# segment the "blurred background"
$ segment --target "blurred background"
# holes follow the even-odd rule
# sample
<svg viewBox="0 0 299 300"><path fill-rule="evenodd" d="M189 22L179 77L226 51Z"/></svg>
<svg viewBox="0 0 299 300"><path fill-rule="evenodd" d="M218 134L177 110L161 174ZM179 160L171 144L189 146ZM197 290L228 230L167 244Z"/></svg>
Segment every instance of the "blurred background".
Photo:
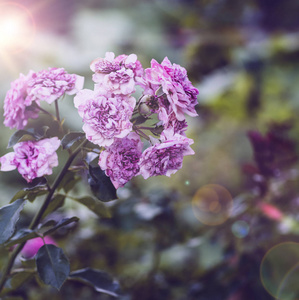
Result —
<svg viewBox="0 0 299 300"><path fill-rule="evenodd" d="M120 299L166 300L206 300L299 299L298 275L299 251L299 174L298 170L299 98L299 2L294 0L153 0L44 0L0 1L0 94L2 103L12 81L31 70L37 71L50 67L64 67L68 72L85 76L85 88L92 88L90 62L98 57L103 57L108 50L118 55L136 53L144 68L149 67L152 57L160 63L166 55L172 62L187 68L189 78L199 90L197 118L189 118L187 136L194 139L193 149L196 155L185 157L183 168L170 178L158 177L145 180L138 177L118 191L119 200L106 205L110 215L92 213L68 200L58 213L63 216L78 215L81 220L78 225L56 233L53 237L70 258L72 269L95 267L108 272L118 280L122 288ZM113 297L97 293L89 287L67 282L59 293L32 280L14 294L21 299L113 299ZM6 204L19 189L25 187L25 183L16 172L0 173L1 205ZM73 106L71 97L64 97L61 106L61 114L70 130L82 130L82 123ZM11 150L6 148L9 136L14 132L1 124L0 156ZM40 202L36 201L26 206L24 223L29 221ZM90 193L84 184L77 184L74 194Z"/></svg>

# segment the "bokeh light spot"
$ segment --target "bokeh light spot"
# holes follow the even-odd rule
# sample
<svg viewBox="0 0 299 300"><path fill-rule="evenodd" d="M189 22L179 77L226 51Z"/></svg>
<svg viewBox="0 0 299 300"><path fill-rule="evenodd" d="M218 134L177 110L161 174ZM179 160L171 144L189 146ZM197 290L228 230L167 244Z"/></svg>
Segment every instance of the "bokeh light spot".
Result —
<svg viewBox="0 0 299 300"><path fill-rule="evenodd" d="M299 298L299 244L292 242L286 242L275 246L268 251L264 257L261 264L260 269L260 274L261 280L265 288L275 299L282 300L298 300Z"/></svg>
<svg viewBox="0 0 299 300"><path fill-rule="evenodd" d="M3 51L11 53L23 51L25 49L31 44L34 38L35 34L35 23L33 18L31 14L28 9L21 5L13 2L4 2L0 4L0 51L4 52Z"/></svg>
<svg viewBox="0 0 299 300"><path fill-rule="evenodd" d="M221 224L229 218L231 211L233 203L231 195L227 189L222 186L215 184L208 184L198 189L193 198L192 203L193 211L197 219L204 224L213 226Z"/></svg>
<svg viewBox="0 0 299 300"><path fill-rule="evenodd" d="M190 181L188 180L186 180L185 183L186 186L189 186L190 185Z"/></svg>
<svg viewBox="0 0 299 300"><path fill-rule="evenodd" d="M239 221L234 222L232 226L232 231L234 235L238 238L243 238L248 235L250 227L249 227L248 223L242 220L237 220Z"/></svg>

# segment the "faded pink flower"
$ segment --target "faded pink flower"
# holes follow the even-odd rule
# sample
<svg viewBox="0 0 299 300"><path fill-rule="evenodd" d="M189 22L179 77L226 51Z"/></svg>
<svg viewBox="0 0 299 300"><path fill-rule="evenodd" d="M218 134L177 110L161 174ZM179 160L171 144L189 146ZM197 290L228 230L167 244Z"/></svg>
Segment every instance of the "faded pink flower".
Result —
<svg viewBox="0 0 299 300"><path fill-rule="evenodd" d="M183 156L195 154L194 153L190 146L193 142L193 140L178 134L171 135L171 131L166 131L161 134L161 143L158 142L152 146L148 148L143 152L140 162L140 174L146 179L152 176L165 175L169 177L172 173L173 174L182 167L183 160Z"/></svg>
<svg viewBox="0 0 299 300"><path fill-rule="evenodd" d="M127 137L120 139L115 139L114 143L109 147L105 150L101 152L99 160L99 165L103 171L105 170L106 175L110 177L111 181L116 189L123 186L135 176L139 173L139 162L142 152L143 143L141 141L139 137L136 133L132 132Z"/></svg>
<svg viewBox="0 0 299 300"><path fill-rule="evenodd" d="M180 122L185 119L185 113L191 116L198 116L194 108L197 103L198 90L194 87L188 78L186 69L176 64L172 64L166 56L160 65L154 58L151 62L151 68L145 69L145 79L146 83L145 94L155 95L159 93L161 98L165 97L168 101L160 101L160 105L166 109L167 114L169 114L173 111Z"/></svg>
<svg viewBox="0 0 299 300"><path fill-rule="evenodd" d="M96 73L93 76L93 81L96 83L95 88L99 93L105 94L105 90L115 94L122 94L127 95L131 94L135 92L135 84L142 82L143 70L141 63L137 60L137 56L134 54L128 55L120 55L115 58L115 54L111 52L107 52L104 58L98 58L93 61L90 66L91 70Z"/></svg>
<svg viewBox="0 0 299 300"><path fill-rule="evenodd" d="M20 73L20 77L11 83L11 89L8 91L4 100L4 125L11 128L22 129L27 125L29 117L34 119L38 117L39 109L36 107L32 106L32 100L27 98L27 90L28 82L31 78L34 73L35 72L31 71L26 76Z"/></svg>
<svg viewBox="0 0 299 300"><path fill-rule="evenodd" d="M19 173L24 177L27 182L31 182L35 178L44 176L52 174L52 168L58 166L58 158L56 152L60 145L60 140L56 137L51 138L37 141L26 141L18 143L13 147L14 151L6 154L0 158L1 167L0 168L1 171L9 171L17 169Z"/></svg>
<svg viewBox="0 0 299 300"><path fill-rule="evenodd" d="M28 91L28 98L32 101L36 101L39 105L39 101L45 101L50 104L65 94L73 95L83 88L84 81L84 77L74 74L69 74L62 68L50 68L47 70L43 70L39 72L33 74L30 81L29 79L27 93Z"/></svg>
<svg viewBox="0 0 299 300"><path fill-rule="evenodd" d="M268 203L260 202L258 205L259 208L267 217L276 221L280 221L283 219L284 215L282 211L277 208L277 207L273 205Z"/></svg>
<svg viewBox="0 0 299 300"><path fill-rule="evenodd" d="M113 143L115 138L122 138L128 135L132 128L132 124L130 121L136 102L135 98L130 96L109 94L101 95L94 91L85 89L81 91L75 96L74 101L75 106L78 110L79 115L82 117L84 123L83 130L86 134L87 139L100 146L109 146Z"/></svg>
<svg viewBox="0 0 299 300"><path fill-rule="evenodd" d="M21 251L21 254L26 258L32 258L36 255L38 251L44 244L48 244L57 245L55 241L49 236L45 236L47 237L44 237L44 242L43 239L40 237L39 237L28 240Z"/></svg>

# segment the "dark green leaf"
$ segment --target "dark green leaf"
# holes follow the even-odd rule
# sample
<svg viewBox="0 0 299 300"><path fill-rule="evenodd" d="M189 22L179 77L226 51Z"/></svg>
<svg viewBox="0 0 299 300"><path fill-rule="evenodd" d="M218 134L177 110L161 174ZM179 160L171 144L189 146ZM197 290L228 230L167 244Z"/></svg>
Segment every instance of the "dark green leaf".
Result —
<svg viewBox="0 0 299 300"><path fill-rule="evenodd" d="M62 144L63 149L68 149L72 147L74 143L85 138L85 133L81 132L70 132L63 137L61 141L61 146Z"/></svg>
<svg viewBox="0 0 299 300"><path fill-rule="evenodd" d="M56 210L64 205L65 195L58 194L56 195L55 195L48 206L43 215L43 218L49 214Z"/></svg>
<svg viewBox="0 0 299 300"><path fill-rule="evenodd" d="M92 197L88 196L80 198L70 198L84 205L89 208L89 209L100 217L108 218L112 217L111 216L109 209L100 201Z"/></svg>
<svg viewBox="0 0 299 300"><path fill-rule="evenodd" d="M44 232L43 236L44 236L48 235L52 233L58 229L69 224L73 222L78 222L79 220L79 218L77 217L72 217L70 218L65 218L61 220L53 227L45 232Z"/></svg>
<svg viewBox="0 0 299 300"><path fill-rule="evenodd" d="M19 199L14 202L14 203L4 206L0 209L0 244L2 244L8 240L11 237L15 230L15 226L17 221L18 221L20 213L23 208L25 203L25 199Z"/></svg>
<svg viewBox="0 0 299 300"><path fill-rule="evenodd" d="M96 149L93 149L94 152L89 152L86 154L85 161L86 161L88 165L93 163L97 163L99 159L99 153L96 152L100 150Z"/></svg>
<svg viewBox="0 0 299 300"><path fill-rule="evenodd" d="M27 268L35 269L36 265L35 260L35 258L26 258L22 256L20 256L20 260L23 268L29 269Z"/></svg>
<svg viewBox="0 0 299 300"><path fill-rule="evenodd" d="M7 282L8 289L13 290L15 290L25 283L27 281L33 278L35 271L33 270L29 271L25 271L19 272L13 275Z"/></svg>
<svg viewBox="0 0 299 300"><path fill-rule="evenodd" d="M37 197L48 193L48 189L47 182L45 178L40 178L42 179L38 180L36 184L32 186L25 188L17 192L10 202L14 202L15 200L20 198L27 199L31 202L33 202Z"/></svg>
<svg viewBox="0 0 299 300"><path fill-rule="evenodd" d="M148 120L148 118L141 115L139 115L139 116L132 119L131 120L132 123L133 121L134 125L138 125L144 123L145 123L146 120Z"/></svg>
<svg viewBox="0 0 299 300"><path fill-rule="evenodd" d="M41 247L36 255L36 263L37 269L39 276L45 284L50 285L58 290L60 289L62 285L69 275L70 271L70 265L68 260L61 248L59 248L51 244L46 244Z"/></svg>
<svg viewBox="0 0 299 300"><path fill-rule="evenodd" d="M76 173L72 171L68 171L64 176L59 185L57 188L57 190L63 189L65 193L68 193L75 185L79 180L80 182L80 177L76 175Z"/></svg>
<svg viewBox="0 0 299 300"><path fill-rule="evenodd" d="M99 167L94 167L90 165L89 168L89 175L88 182L91 188L91 190L97 199L102 200L100 201L106 202L117 199L116 190L109 177L106 176L104 171Z"/></svg>
<svg viewBox="0 0 299 300"><path fill-rule="evenodd" d="M36 140L35 134L31 132L24 130L18 130L10 137L7 148L13 147L13 146L19 142L24 141L32 140Z"/></svg>
<svg viewBox="0 0 299 300"><path fill-rule="evenodd" d="M9 247L15 245L15 244L19 244L28 240L34 238L38 236L33 230L27 229L20 229L20 230L16 232L13 236L5 245L5 246Z"/></svg>
<svg viewBox="0 0 299 300"><path fill-rule="evenodd" d="M102 271L94 269L88 268L84 269L83 269L72 272L69 277L71 279L80 281L93 287L97 292L100 292L116 297L120 296L118 295L120 288L119 283L113 279L110 275Z"/></svg>

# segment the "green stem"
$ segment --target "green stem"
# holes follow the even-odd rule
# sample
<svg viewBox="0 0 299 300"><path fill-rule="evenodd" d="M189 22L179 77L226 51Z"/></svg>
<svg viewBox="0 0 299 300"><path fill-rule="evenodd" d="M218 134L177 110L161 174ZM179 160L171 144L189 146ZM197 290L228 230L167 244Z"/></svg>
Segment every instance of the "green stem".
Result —
<svg viewBox="0 0 299 300"><path fill-rule="evenodd" d="M39 110L50 116L54 119L55 119L55 116L50 113L41 107L39 106L37 106Z"/></svg>
<svg viewBox="0 0 299 300"><path fill-rule="evenodd" d="M58 100L55 100L55 104L56 116L58 122L60 123L60 117L58 104Z"/></svg>
<svg viewBox="0 0 299 300"><path fill-rule="evenodd" d="M43 204L38 212L35 216L30 225L29 224L29 229L33 230L39 223L42 218L44 213L48 206L51 201L53 195L59 184L65 175L68 169L75 158L82 148L87 142L87 140L85 140L72 152L63 168L59 174L56 178L51 189L50 188L49 193L46 198ZM26 242L22 242L24 243L18 245L13 251L3 271L2 276L0 282L0 294L7 280L7 278L13 266L15 260L17 256L20 252L24 246Z"/></svg>

